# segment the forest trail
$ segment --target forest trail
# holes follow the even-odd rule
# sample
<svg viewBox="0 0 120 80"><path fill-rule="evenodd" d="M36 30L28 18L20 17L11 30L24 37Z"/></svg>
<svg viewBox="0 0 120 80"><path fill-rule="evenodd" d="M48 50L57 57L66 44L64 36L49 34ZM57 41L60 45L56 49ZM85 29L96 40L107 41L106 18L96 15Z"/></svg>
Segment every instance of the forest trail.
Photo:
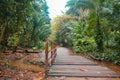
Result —
<svg viewBox="0 0 120 80"><path fill-rule="evenodd" d="M66 48L60 47L58 48L57 49L57 55L55 61L51 67L50 68L48 72L48 80L102 80L100 79L105 80L120 80L120 74L118 74L111 70L106 67L98 65L98 64L92 61L80 56L70 55L70 50Z"/></svg>

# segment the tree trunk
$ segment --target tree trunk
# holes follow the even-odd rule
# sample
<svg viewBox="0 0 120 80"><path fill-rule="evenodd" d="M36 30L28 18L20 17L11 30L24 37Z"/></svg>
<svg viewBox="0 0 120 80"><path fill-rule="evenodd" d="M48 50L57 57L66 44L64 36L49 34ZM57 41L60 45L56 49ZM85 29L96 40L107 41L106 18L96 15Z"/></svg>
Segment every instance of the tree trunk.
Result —
<svg viewBox="0 0 120 80"><path fill-rule="evenodd" d="M6 20L4 24L5 26L4 25L0 36L0 44L2 41L5 33L6 27Z"/></svg>

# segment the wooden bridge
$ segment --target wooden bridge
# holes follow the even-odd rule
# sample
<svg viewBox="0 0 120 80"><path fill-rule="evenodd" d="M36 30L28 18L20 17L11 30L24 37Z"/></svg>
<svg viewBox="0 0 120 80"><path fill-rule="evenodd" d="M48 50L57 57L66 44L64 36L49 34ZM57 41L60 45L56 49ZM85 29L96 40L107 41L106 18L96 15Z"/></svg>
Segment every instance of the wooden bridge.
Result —
<svg viewBox="0 0 120 80"><path fill-rule="evenodd" d="M80 56L78 56L70 55L70 53L69 49L61 47L51 47L51 48L50 52L48 48L48 43L45 45L47 45L46 56L47 56L46 59L46 75L48 78L48 80L120 80L120 74L118 74L111 70L106 67L101 66L97 64L92 61ZM51 42L52 46L54 45ZM57 57L56 55L57 52ZM50 56L48 55L51 54Z"/></svg>

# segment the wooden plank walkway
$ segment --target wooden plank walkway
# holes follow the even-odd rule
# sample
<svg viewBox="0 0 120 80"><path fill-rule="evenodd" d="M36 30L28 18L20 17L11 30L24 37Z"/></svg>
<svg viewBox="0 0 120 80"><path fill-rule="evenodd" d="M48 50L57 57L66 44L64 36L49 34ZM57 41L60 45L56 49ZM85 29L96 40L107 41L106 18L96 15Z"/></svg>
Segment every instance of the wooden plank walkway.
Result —
<svg viewBox="0 0 120 80"><path fill-rule="evenodd" d="M76 56L70 55L70 52L67 48L63 48L61 47L57 49L57 56L54 63L52 67L50 67L50 69L48 73L48 77L51 78L48 80L120 80L120 74L118 74L111 70L106 67L105 67L98 65L92 61L89 60L85 58L80 56Z"/></svg>

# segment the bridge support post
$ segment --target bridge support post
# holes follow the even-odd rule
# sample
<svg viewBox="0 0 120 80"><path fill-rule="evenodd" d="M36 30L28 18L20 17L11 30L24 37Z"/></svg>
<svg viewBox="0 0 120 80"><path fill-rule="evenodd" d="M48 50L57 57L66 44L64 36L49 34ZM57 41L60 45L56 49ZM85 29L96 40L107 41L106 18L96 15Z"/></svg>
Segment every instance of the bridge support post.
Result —
<svg viewBox="0 0 120 80"><path fill-rule="evenodd" d="M45 76L47 76L48 66L48 40L46 40L46 44L45 55Z"/></svg>

